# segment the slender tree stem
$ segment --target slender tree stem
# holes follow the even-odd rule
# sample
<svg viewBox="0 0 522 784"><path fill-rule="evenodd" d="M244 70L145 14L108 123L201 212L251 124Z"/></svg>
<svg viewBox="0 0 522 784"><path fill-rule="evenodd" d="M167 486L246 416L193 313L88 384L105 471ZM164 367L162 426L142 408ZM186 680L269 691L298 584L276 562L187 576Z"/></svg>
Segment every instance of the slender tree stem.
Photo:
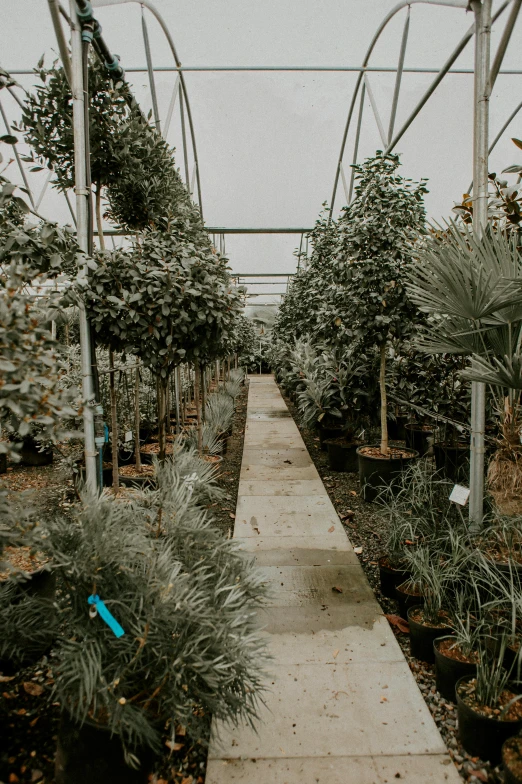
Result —
<svg viewBox="0 0 522 784"><path fill-rule="evenodd" d="M140 378L139 359L137 359L135 374L135 399L134 403L135 423L135 456L136 470L141 472L140 436L140 401L139 397L140 389Z"/></svg>
<svg viewBox="0 0 522 784"><path fill-rule="evenodd" d="M386 344L385 342L380 345L380 387L381 409L381 441L380 450L383 455L389 455L388 438L387 415L387 400L385 380L386 368Z"/></svg>
<svg viewBox="0 0 522 784"><path fill-rule="evenodd" d="M115 385L114 352L110 349L109 354L110 371L109 376L110 395L111 417L111 434L112 456L112 475L113 479L112 486L117 493L119 486L118 449L118 432L117 409L117 401Z"/></svg>

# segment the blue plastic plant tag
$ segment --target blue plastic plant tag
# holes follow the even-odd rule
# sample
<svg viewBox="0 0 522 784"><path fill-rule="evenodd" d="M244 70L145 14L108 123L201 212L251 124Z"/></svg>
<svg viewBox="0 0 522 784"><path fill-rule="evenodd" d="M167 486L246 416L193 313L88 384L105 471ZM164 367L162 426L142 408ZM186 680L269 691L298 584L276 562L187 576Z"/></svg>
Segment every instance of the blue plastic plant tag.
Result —
<svg viewBox="0 0 522 784"><path fill-rule="evenodd" d="M88 598L88 603L95 606L100 616L113 632L118 639L125 634L124 630L104 604L98 595L90 595Z"/></svg>

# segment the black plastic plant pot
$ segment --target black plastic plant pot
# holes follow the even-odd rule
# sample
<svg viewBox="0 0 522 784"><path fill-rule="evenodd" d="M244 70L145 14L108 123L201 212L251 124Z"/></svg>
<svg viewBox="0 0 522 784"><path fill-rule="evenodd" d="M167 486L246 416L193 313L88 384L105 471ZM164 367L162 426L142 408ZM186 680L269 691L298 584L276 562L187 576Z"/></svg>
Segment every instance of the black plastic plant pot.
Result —
<svg viewBox="0 0 522 784"><path fill-rule="evenodd" d="M456 689L458 725L459 738L465 750L471 755L490 762L496 766L501 760L503 743L509 738L518 734L522 728L522 719L509 721L484 716L463 701L459 693L459 687L471 679L469 675L457 680Z"/></svg>
<svg viewBox="0 0 522 784"><path fill-rule="evenodd" d="M409 580L404 581L406 582L396 585L395 592L395 597L399 606L399 615L406 620L409 609L416 606L422 606L424 602L422 595L415 593L411 593L409 590Z"/></svg>
<svg viewBox="0 0 522 784"><path fill-rule="evenodd" d="M419 456L418 452L412 449L404 449L404 447L397 447L402 453L406 452L409 454L396 457L381 457L365 454L364 450L370 446L379 449L379 445L368 445L357 448L359 475L362 498L366 501L373 502L386 487L393 489L402 472L411 462Z"/></svg>
<svg viewBox="0 0 522 784"><path fill-rule="evenodd" d="M327 448L329 464L331 470L341 472L357 472L358 468L357 443L343 442L339 438L325 440L325 443Z"/></svg>
<svg viewBox="0 0 522 784"><path fill-rule="evenodd" d="M345 429L344 425L332 426L326 426L321 423L318 425L320 444L322 451L327 451L327 446L325 442L330 439L334 439L340 437L343 433Z"/></svg>
<svg viewBox="0 0 522 784"><path fill-rule="evenodd" d="M407 423L405 426L405 438L406 446L417 451L421 457L426 455L430 449L433 443L433 438L438 429L436 426L425 426L414 423Z"/></svg>
<svg viewBox="0 0 522 784"><path fill-rule="evenodd" d="M395 440L400 441L404 441L406 436L405 433L405 426L408 421L408 417L400 415L395 418L387 420L388 432L389 438Z"/></svg>
<svg viewBox="0 0 522 784"><path fill-rule="evenodd" d="M108 729L87 721L81 726L72 720L68 714L64 713L60 723L55 764L55 784L145 784L148 780L154 764L155 756L150 749L139 749L134 752L142 765L137 769L132 769L125 764L123 748L119 736L110 733Z"/></svg>
<svg viewBox="0 0 522 784"><path fill-rule="evenodd" d="M119 482L120 486L129 487L141 488L150 487L155 485L155 477L149 474L133 476L128 476L121 474L119 476Z"/></svg>
<svg viewBox="0 0 522 784"><path fill-rule="evenodd" d="M39 445L32 439L26 439L22 442L22 446L20 452L21 463L26 466L43 466L51 464L53 461L53 450L51 446L41 451Z"/></svg>
<svg viewBox="0 0 522 784"><path fill-rule="evenodd" d="M382 556L379 560L379 565L380 585L381 593L386 597L392 599L396 599L396 587L403 582L409 577L409 573L403 569L397 569L390 565L388 556Z"/></svg>
<svg viewBox="0 0 522 784"><path fill-rule="evenodd" d="M433 446L436 468L447 478L455 482L467 480L469 473L469 446L464 444L454 445L450 445L442 443L435 443Z"/></svg>
<svg viewBox="0 0 522 784"><path fill-rule="evenodd" d="M502 762L504 769L504 784L522 784L522 737L512 737L505 741L502 748ZM516 772L514 769L516 765Z"/></svg>
<svg viewBox="0 0 522 784"><path fill-rule="evenodd" d="M450 627L446 625L435 626L427 625L413 618L414 614L423 609L422 605L416 605L408 609L407 616L410 632L410 652L412 656L419 660L429 663L434 663L435 659L434 650L434 642L437 637L450 634L452 631Z"/></svg>
<svg viewBox="0 0 522 784"><path fill-rule="evenodd" d="M7 456L5 453L1 453L3 454L0 454L0 474L2 474L7 472Z"/></svg>
<svg viewBox="0 0 522 784"><path fill-rule="evenodd" d="M466 676L475 677L477 667L475 663L460 661L454 658L447 656L440 651L439 647L442 640L448 638L445 636L436 639L433 643L433 647L435 662L436 688L447 701L456 702L455 686L458 680Z"/></svg>

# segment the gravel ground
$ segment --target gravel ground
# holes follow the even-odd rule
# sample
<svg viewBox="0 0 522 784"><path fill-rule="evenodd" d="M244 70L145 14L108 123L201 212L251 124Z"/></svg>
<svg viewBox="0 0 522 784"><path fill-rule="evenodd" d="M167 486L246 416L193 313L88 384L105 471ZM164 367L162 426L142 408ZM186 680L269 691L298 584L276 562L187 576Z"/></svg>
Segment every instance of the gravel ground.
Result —
<svg viewBox="0 0 522 784"><path fill-rule="evenodd" d="M297 410L292 401L284 397L286 403L300 429L302 437L354 548L361 548L358 557L378 601L386 614L398 614L398 606L396 602L383 596L380 590L378 563L378 558L385 554L384 544L386 535L385 528L377 505L365 502L359 496L359 483L357 474L340 473L330 470L327 453L322 451L316 432L307 430L300 426ZM498 767L493 769L490 764L468 754L462 747L457 736L457 716L456 706L448 703L436 690L434 666L420 661L410 656L408 635L399 631L398 627L391 626L453 760L463 780L472 784L483 782L490 784L501 784L503 778Z"/></svg>
<svg viewBox="0 0 522 784"><path fill-rule="evenodd" d="M0 784L15 784L19 782L35 784L54 784L54 759L60 713L59 704L52 701L53 663L52 653L31 666L14 674L0 671ZM24 500L43 512L59 510L66 515L75 498L69 463L58 455L51 466L28 468L14 466L0 478L0 489L6 488L12 498L19 498L22 492ZM237 400L232 432L220 469L219 484L227 493L226 500L210 509L216 524L225 536L232 536L242 456L248 391L246 384ZM178 748L174 751L166 751L150 781L154 784L204 784L207 753L205 742L195 742L181 733L176 739Z"/></svg>

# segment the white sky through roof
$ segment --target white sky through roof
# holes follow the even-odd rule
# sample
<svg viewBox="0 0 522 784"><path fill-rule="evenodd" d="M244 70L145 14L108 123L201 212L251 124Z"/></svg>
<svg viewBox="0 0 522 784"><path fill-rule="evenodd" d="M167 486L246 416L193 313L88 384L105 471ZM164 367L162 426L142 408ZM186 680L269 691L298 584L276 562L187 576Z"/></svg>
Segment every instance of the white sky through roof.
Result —
<svg viewBox="0 0 522 784"><path fill-rule="evenodd" d="M323 201L330 200L338 155L356 73L332 72L186 72L186 79L193 115L199 156L205 221L210 226L253 227L312 226ZM248 65L359 66L378 23L397 2L390 0L192 0L154 0L169 27L183 65ZM448 75L396 148L402 155L404 176L429 178L428 215L437 220L449 215L453 204L469 186L472 169L472 75ZM46 0L1 0L4 21L0 33L0 65L7 70L32 68L44 52L48 64L57 50ZM441 67L473 21L472 15L460 9L413 5L405 67ZM300 236L254 236L227 236L226 249L234 272L292 272L297 264L293 253ZM109 48L120 55L123 67L146 66L141 27L141 9L136 3L94 9ZM491 140L521 99L521 75L500 75L491 100L490 130ZM390 24L373 53L371 65L396 67L405 14L403 10ZM400 126L435 75L405 73L395 128ZM509 139L521 135L522 111L491 155L490 170L498 172L522 157ZM371 73L370 81L387 129L395 75ZM173 65L172 56L157 22L147 13L154 66ZM382 146L368 98L361 138L360 157L371 155ZM61 196L50 190L42 202L41 211L52 220L71 221ZM159 72L156 77L161 119L165 118L176 73ZM518 21L502 68L521 69L522 20ZM143 109L151 107L147 73L127 73ZM177 151L177 164L184 170L178 112L167 137ZM11 122L18 117L17 105L3 91L0 95ZM456 67L473 67L473 42L456 62ZM494 28L491 47L494 52L507 17L506 11ZM37 194L46 174L31 174ZM344 159L348 178L352 147L349 143ZM29 88L35 78L18 76L18 80ZM13 164L8 174L17 183L20 177ZM345 201L340 183L336 208Z"/></svg>

